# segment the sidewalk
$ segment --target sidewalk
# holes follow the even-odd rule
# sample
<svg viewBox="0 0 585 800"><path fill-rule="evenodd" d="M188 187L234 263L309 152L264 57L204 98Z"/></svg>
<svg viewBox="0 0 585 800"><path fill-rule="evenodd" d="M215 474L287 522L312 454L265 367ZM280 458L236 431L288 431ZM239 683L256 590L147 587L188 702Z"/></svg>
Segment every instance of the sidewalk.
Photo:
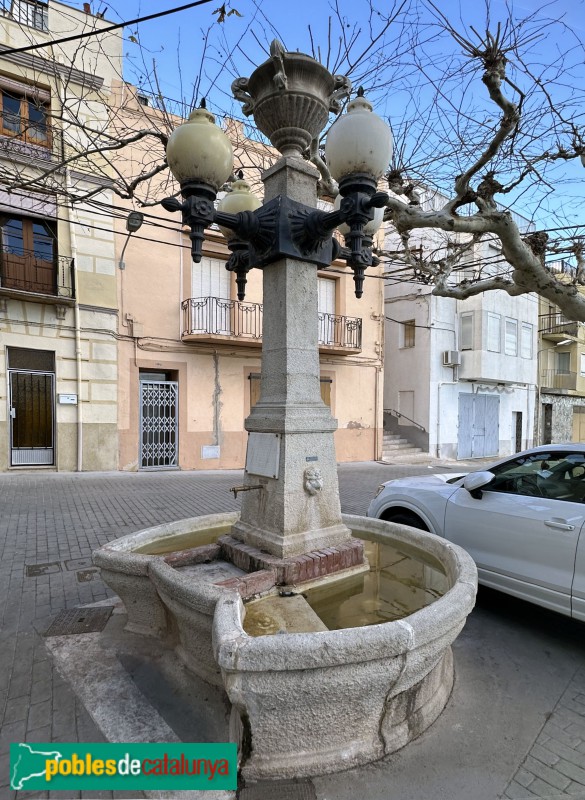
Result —
<svg viewBox="0 0 585 800"><path fill-rule="evenodd" d="M291 787L258 785L241 791L242 800L313 798L317 800L343 800L358 797L368 800L445 798L483 800L499 797L585 797L585 648L582 625L490 592L480 592L480 602L455 646L457 676L454 693L443 715L419 740L382 762L339 775L319 777ZM0 474L0 721L0 798L45 797L49 794L11 792L8 787L8 749L11 741L104 741L103 734L53 665L41 635L59 610L107 600L112 595L91 563L91 552L104 543L132 531L169 520L240 508L228 488L241 483L241 471L62 474L41 471ZM407 475L482 468L478 463L433 462L395 466L371 462L339 466L342 511L362 515L379 482ZM96 793L50 793L56 797L96 797ZM137 797L118 792L99 795L106 797Z"/></svg>

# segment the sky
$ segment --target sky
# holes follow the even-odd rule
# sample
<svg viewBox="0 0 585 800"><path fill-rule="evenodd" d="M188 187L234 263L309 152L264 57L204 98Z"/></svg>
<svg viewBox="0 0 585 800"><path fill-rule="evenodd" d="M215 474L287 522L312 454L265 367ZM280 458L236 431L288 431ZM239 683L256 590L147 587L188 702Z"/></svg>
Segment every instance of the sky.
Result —
<svg viewBox="0 0 585 800"><path fill-rule="evenodd" d="M377 112L390 123L398 141L406 142L400 152L412 175L442 189L449 184L447 173L465 169L482 128L496 125L500 114L487 97L479 73L471 74L466 63L452 61L462 53L450 37L435 40L436 29L428 0L409 2L409 16L418 18L423 43L414 50L421 62L416 79L405 69L398 53L408 42L394 33L395 27L380 40L372 44L384 15L401 4L401 0L372 0L379 12L370 27L365 11L368 0L226 0L226 11L237 10L220 25L215 13L223 0L213 0L202 6L124 29L125 79L142 87L146 94L161 93L169 109L185 114L204 94L213 113L241 116L240 107L231 97L230 84L235 77L250 75L256 65L265 60L271 39L280 38L288 49L311 53L313 43L321 45L321 61L326 59L330 16L333 20L332 31L333 52L341 29L335 20L334 4L339 8L346 37L360 29L352 52L356 55L369 47L380 65L377 74L366 76L364 83ZM555 36L533 24L522 31L525 36L541 35L529 44L531 68L543 78L543 87L553 86L554 67L566 47L573 68L556 89L564 99L584 109L579 123L585 126L585 50L575 51L575 39L585 40L585 0L555 0L546 4L532 0L509 1L516 19L539 12L543 17L563 20ZM585 173L578 161L556 167L555 180L563 185L562 191L543 190L538 199L520 189L507 195L519 212L538 220L585 223ZM116 22L177 7L186 0L92 0L93 13L105 10L106 19ZM470 25L479 31L485 30L485 1L471 3L458 0L435 0L435 6L460 30L471 36ZM490 7L492 23L507 16L507 3L492 0ZM438 94L443 112L424 122L427 107ZM545 148L550 146L535 121L534 139ZM463 125L454 112L463 106L469 124ZM526 75L511 73L518 86L525 88ZM527 120L531 120L531 98L526 99L524 109ZM451 83L442 85L440 75L451 70ZM349 74L355 82L361 79L359 68ZM83 7L81 0L67 0L70 5ZM348 66L345 62L338 71L346 75ZM207 52L202 66L202 52ZM471 126L479 121L480 129Z"/></svg>

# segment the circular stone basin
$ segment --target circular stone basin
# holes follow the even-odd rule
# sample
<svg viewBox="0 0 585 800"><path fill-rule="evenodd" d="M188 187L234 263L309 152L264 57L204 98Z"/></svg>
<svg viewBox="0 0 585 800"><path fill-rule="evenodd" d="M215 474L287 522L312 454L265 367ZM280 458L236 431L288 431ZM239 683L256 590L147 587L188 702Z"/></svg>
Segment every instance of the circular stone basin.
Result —
<svg viewBox="0 0 585 800"><path fill-rule="evenodd" d="M101 567L104 579L126 603L129 629L167 638L189 669L209 681L223 686L231 703L231 739L239 743L242 772L247 779L303 777L346 769L390 754L426 730L447 703L453 683L452 645L474 604L478 577L473 559L459 547L429 533L384 521L344 515L343 522L365 541L372 560L370 572L344 579L331 578L326 585L292 588L304 597L291 598L302 608L306 628L283 627L270 619L270 604L283 599L276 596L244 605L237 591L216 585L213 570L222 570L223 561L178 569L165 562L163 554L220 536L237 520L235 513L196 518L139 532L112 542L94 553L94 562ZM247 608L261 620L260 629L251 636L245 631ZM267 604L268 613L253 611L260 602Z"/></svg>

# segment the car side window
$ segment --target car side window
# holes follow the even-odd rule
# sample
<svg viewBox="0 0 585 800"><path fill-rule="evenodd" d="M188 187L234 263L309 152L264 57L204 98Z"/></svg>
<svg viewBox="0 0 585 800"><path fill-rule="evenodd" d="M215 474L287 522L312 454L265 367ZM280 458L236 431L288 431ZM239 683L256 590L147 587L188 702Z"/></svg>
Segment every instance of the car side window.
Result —
<svg viewBox="0 0 585 800"><path fill-rule="evenodd" d="M496 475L495 480L486 487L486 491L493 491L581 503L585 501L585 454L566 452L542 452L511 460L490 470Z"/></svg>

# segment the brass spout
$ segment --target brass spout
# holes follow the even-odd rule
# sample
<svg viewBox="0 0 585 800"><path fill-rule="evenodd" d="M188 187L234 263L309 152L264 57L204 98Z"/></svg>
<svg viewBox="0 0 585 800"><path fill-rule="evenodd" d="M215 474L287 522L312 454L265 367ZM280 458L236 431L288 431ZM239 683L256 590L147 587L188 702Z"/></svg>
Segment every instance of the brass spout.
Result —
<svg viewBox="0 0 585 800"><path fill-rule="evenodd" d="M229 491L233 492L235 498L237 498L238 493L247 491L256 490L260 490L265 487L262 485L249 485L247 486L239 486L231 487Z"/></svg>

